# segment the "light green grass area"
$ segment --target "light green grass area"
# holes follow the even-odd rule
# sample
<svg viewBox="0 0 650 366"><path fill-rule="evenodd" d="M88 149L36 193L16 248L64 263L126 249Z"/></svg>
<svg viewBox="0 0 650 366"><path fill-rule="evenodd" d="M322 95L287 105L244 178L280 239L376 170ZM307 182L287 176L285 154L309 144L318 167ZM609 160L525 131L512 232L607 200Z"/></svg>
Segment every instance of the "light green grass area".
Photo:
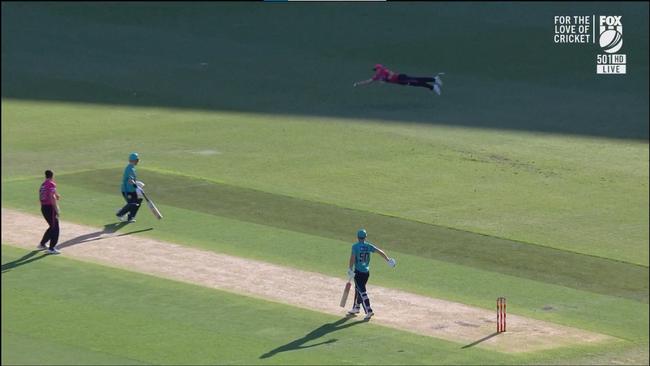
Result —
<svg viewBox="0 0 650 366"><path fill-rule="evenodd" d="M335 364L536 364L580 357L586 364L600 359L636 361L643 360L643 354L634 343L620 341L607 346L562 348L551 351L514 355L493 352L479 347L462 348L464 345L398 331L372 324L339 318L251 298L76 261L61 256L55 257L2 245L2 360L4 364ZM358 352L360 348L374 351Z"/></svg>
<svg viewBox="0 0 650 366"><path fill-rule="evenodd" d="M88 361L96 363L233 364L269 363L274 364L356 364L360 363L381 364L445 364L481 360L491 363L505 363L513 357L475 348L462 350L461 345L384 328L353 319L348 320L250 298L75 261L61 257L49 257L40 253L31 258L41 258L22 265L19 259L30 252L2 245L2 302L3 364L62 364L68 361L78 364ZM382 352L358 352L369 347ZM70 354L80 354L74 361Z"/></svg>
<svg viewBox="0 0 650 366"><path fill-rule="evenodd" d="M3 311L3 319L7 319L12 326L2 327L2 365L9 365L118 365L134 365L146 363L124 357L118 352L111 354L107 353L102 347L80 346L75 342L63 343L59 337L62 329L52 332L39 332L34 329L29 331L27 336L18 324L12 325L22 318L8 314L6 318ZM35 295L30 299L37 302L44 300ZM47 320L41 320L40 325L48 324ZM81 326L89 325L84 322L76 323ZM87 336L81 332L76 336ZM20 298L26 300L25 296ZM42 309L48 307L43 305Z"/></svg>

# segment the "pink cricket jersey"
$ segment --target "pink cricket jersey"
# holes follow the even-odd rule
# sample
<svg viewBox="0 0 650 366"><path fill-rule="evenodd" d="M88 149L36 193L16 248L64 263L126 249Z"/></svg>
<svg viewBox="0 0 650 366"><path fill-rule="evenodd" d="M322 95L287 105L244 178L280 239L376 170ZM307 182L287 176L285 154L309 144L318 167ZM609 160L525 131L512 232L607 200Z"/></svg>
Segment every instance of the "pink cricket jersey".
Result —
<svg viewBox="0 0 650 366"><path fill-rule="evenodd" d="M396 82L398 78L398 74L397 74L390 70L384 67L377 69L373 77L372 76L372 80L379 80L387 82Z"/></svg>
<svg viewBox="0 0 650 366"><path fill-rule="evenodd" d="M56 183L50 179L46 179L42 184L39 190L39 193L41 205L54 205L53 198L53 194L56 193Z"/></svg>

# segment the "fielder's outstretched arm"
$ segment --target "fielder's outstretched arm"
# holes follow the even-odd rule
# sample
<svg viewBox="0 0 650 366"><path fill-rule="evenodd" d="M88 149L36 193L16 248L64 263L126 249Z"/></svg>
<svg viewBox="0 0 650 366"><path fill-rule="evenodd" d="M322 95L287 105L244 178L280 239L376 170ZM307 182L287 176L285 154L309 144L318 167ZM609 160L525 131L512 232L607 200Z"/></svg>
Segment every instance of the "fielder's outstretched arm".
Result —
<svg viewBox="0 0 650 366"><path fill-rule="evenodd" d="M371 83L375 81L375 80L371 78L369 79L357 82L356 81L353 85L354 87L362 85L365 85Z"/></svg>

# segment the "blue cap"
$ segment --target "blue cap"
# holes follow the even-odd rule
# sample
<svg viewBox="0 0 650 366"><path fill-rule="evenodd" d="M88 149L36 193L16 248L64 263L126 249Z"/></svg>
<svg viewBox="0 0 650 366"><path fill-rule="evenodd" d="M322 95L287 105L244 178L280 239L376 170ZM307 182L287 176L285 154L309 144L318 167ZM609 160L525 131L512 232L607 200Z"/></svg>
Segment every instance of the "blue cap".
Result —
<svg viewBox="0 0 650 366"><path fill-rule="evenodd" d="M129 161L139 160L139 156L138 153L134 152L129 155Z"/></svg>
<svg viewBox="0 0 650 366"><path fill-rule="evenodd" d="M366 230L364 229L359 229L357 233L357 238L362 239L366 238L367 234Z"/></svg>

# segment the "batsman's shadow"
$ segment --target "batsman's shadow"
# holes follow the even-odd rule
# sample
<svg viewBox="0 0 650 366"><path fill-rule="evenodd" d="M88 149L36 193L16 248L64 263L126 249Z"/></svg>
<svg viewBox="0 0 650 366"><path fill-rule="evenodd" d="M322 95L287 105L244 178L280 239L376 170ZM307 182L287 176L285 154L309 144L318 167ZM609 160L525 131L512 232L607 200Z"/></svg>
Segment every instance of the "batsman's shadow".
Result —
<svg viewBox="0 0 650 366"><path fill-rule="evenodd" d="M272 357L278 353L289 351L309 348L336 342L337 338L334 338L324 341L308 345L304 344L322 337L330 333L363 323L367 321L362 320L346 323L353 317L345 317L332 323L327 323L315 329L304 336L291 342L276 348L260 356L259 359L264 359Z"/></svg>
<svg viewBox="0 0 650 366"><path fill-rule="evenodd" d="M1 265L2 273L8 272L12 269L47 257L47 253L40 256L35 256L41 252L40 250L33 250L22 257L10 262Z"/></svg>
<svg viewBox="0 0 650 366"><path fill-rule="evenodd" d="M119 235L101 236L108 234L113 234L128 224L128 222L120 222L118 223L113 223L104 225L104 229L99 231L94 232L78 236L58 244L56 248L61 249L75 245L92 241L121 236L129 235L149 231L154 229L152 228L142 229L120 234Z"/></svg>

